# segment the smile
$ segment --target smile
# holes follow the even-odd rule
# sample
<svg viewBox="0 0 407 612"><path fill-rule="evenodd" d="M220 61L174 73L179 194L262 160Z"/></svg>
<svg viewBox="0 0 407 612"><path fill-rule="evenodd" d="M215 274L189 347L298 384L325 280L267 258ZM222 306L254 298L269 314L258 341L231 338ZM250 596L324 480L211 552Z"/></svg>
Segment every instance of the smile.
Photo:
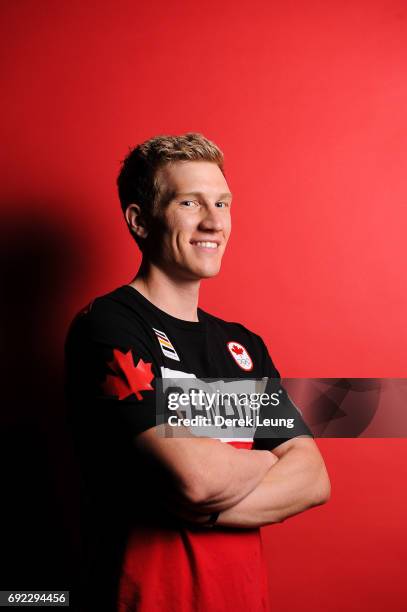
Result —
<svg viewBox="0 0 407 612"><path fill-rule="evenodd" d="M194 241L190 243L201 248L217 249L219 245L218 244L218 243L210 241Z"/></svg>

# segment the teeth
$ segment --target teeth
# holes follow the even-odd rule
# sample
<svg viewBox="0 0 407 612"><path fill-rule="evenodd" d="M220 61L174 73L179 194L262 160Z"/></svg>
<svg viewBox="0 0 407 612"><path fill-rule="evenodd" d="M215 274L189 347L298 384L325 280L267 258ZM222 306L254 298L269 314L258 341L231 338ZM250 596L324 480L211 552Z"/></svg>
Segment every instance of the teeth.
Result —
<svg viewBox="0 0 407 612"><path fill-rule="evenodd" d="M217 243L213 242L203 241L198 241L193 244L196 244L198 246L215 249L218 247Z"/></svg>

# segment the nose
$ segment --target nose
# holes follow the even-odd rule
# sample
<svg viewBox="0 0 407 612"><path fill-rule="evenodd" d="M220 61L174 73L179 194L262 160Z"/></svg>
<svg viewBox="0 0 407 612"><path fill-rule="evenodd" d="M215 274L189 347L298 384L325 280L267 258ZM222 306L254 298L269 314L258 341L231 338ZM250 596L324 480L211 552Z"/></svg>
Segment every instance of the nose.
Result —
<svg viewBox="0 0 407 612"><path fill-rule="evenodd" d="M223 228L222 212L224 212L221 208L213 207L207 207L199 225L200 229L208 231L221 231Z"/></svg>

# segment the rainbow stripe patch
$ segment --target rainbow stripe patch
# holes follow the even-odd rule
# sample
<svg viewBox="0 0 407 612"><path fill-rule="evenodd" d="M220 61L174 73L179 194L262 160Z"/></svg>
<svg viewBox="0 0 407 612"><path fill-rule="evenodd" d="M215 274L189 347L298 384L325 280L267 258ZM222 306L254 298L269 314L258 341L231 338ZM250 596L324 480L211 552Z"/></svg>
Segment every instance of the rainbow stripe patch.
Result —
<svg viewBox="0 0 407 612"><path fill-rule="evenodd" d="M165 356L176 361L181 361L178 355L168 337L165 333L157 329L153 328L159 342L162 351Z"/></svg>

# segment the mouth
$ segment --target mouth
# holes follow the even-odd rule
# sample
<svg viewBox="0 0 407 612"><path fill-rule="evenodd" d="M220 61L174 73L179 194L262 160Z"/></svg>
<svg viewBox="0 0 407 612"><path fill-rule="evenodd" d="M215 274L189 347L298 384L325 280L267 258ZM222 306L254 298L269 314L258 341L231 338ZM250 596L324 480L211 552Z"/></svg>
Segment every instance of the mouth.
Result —
<svg viewBox="0 0 407 612"><path fill-rule="evenodd" d="M197 248L209 251L215 251L219 248L220 244L218 242L214 241L203 241L191 240L190 243Z"/></svg>

